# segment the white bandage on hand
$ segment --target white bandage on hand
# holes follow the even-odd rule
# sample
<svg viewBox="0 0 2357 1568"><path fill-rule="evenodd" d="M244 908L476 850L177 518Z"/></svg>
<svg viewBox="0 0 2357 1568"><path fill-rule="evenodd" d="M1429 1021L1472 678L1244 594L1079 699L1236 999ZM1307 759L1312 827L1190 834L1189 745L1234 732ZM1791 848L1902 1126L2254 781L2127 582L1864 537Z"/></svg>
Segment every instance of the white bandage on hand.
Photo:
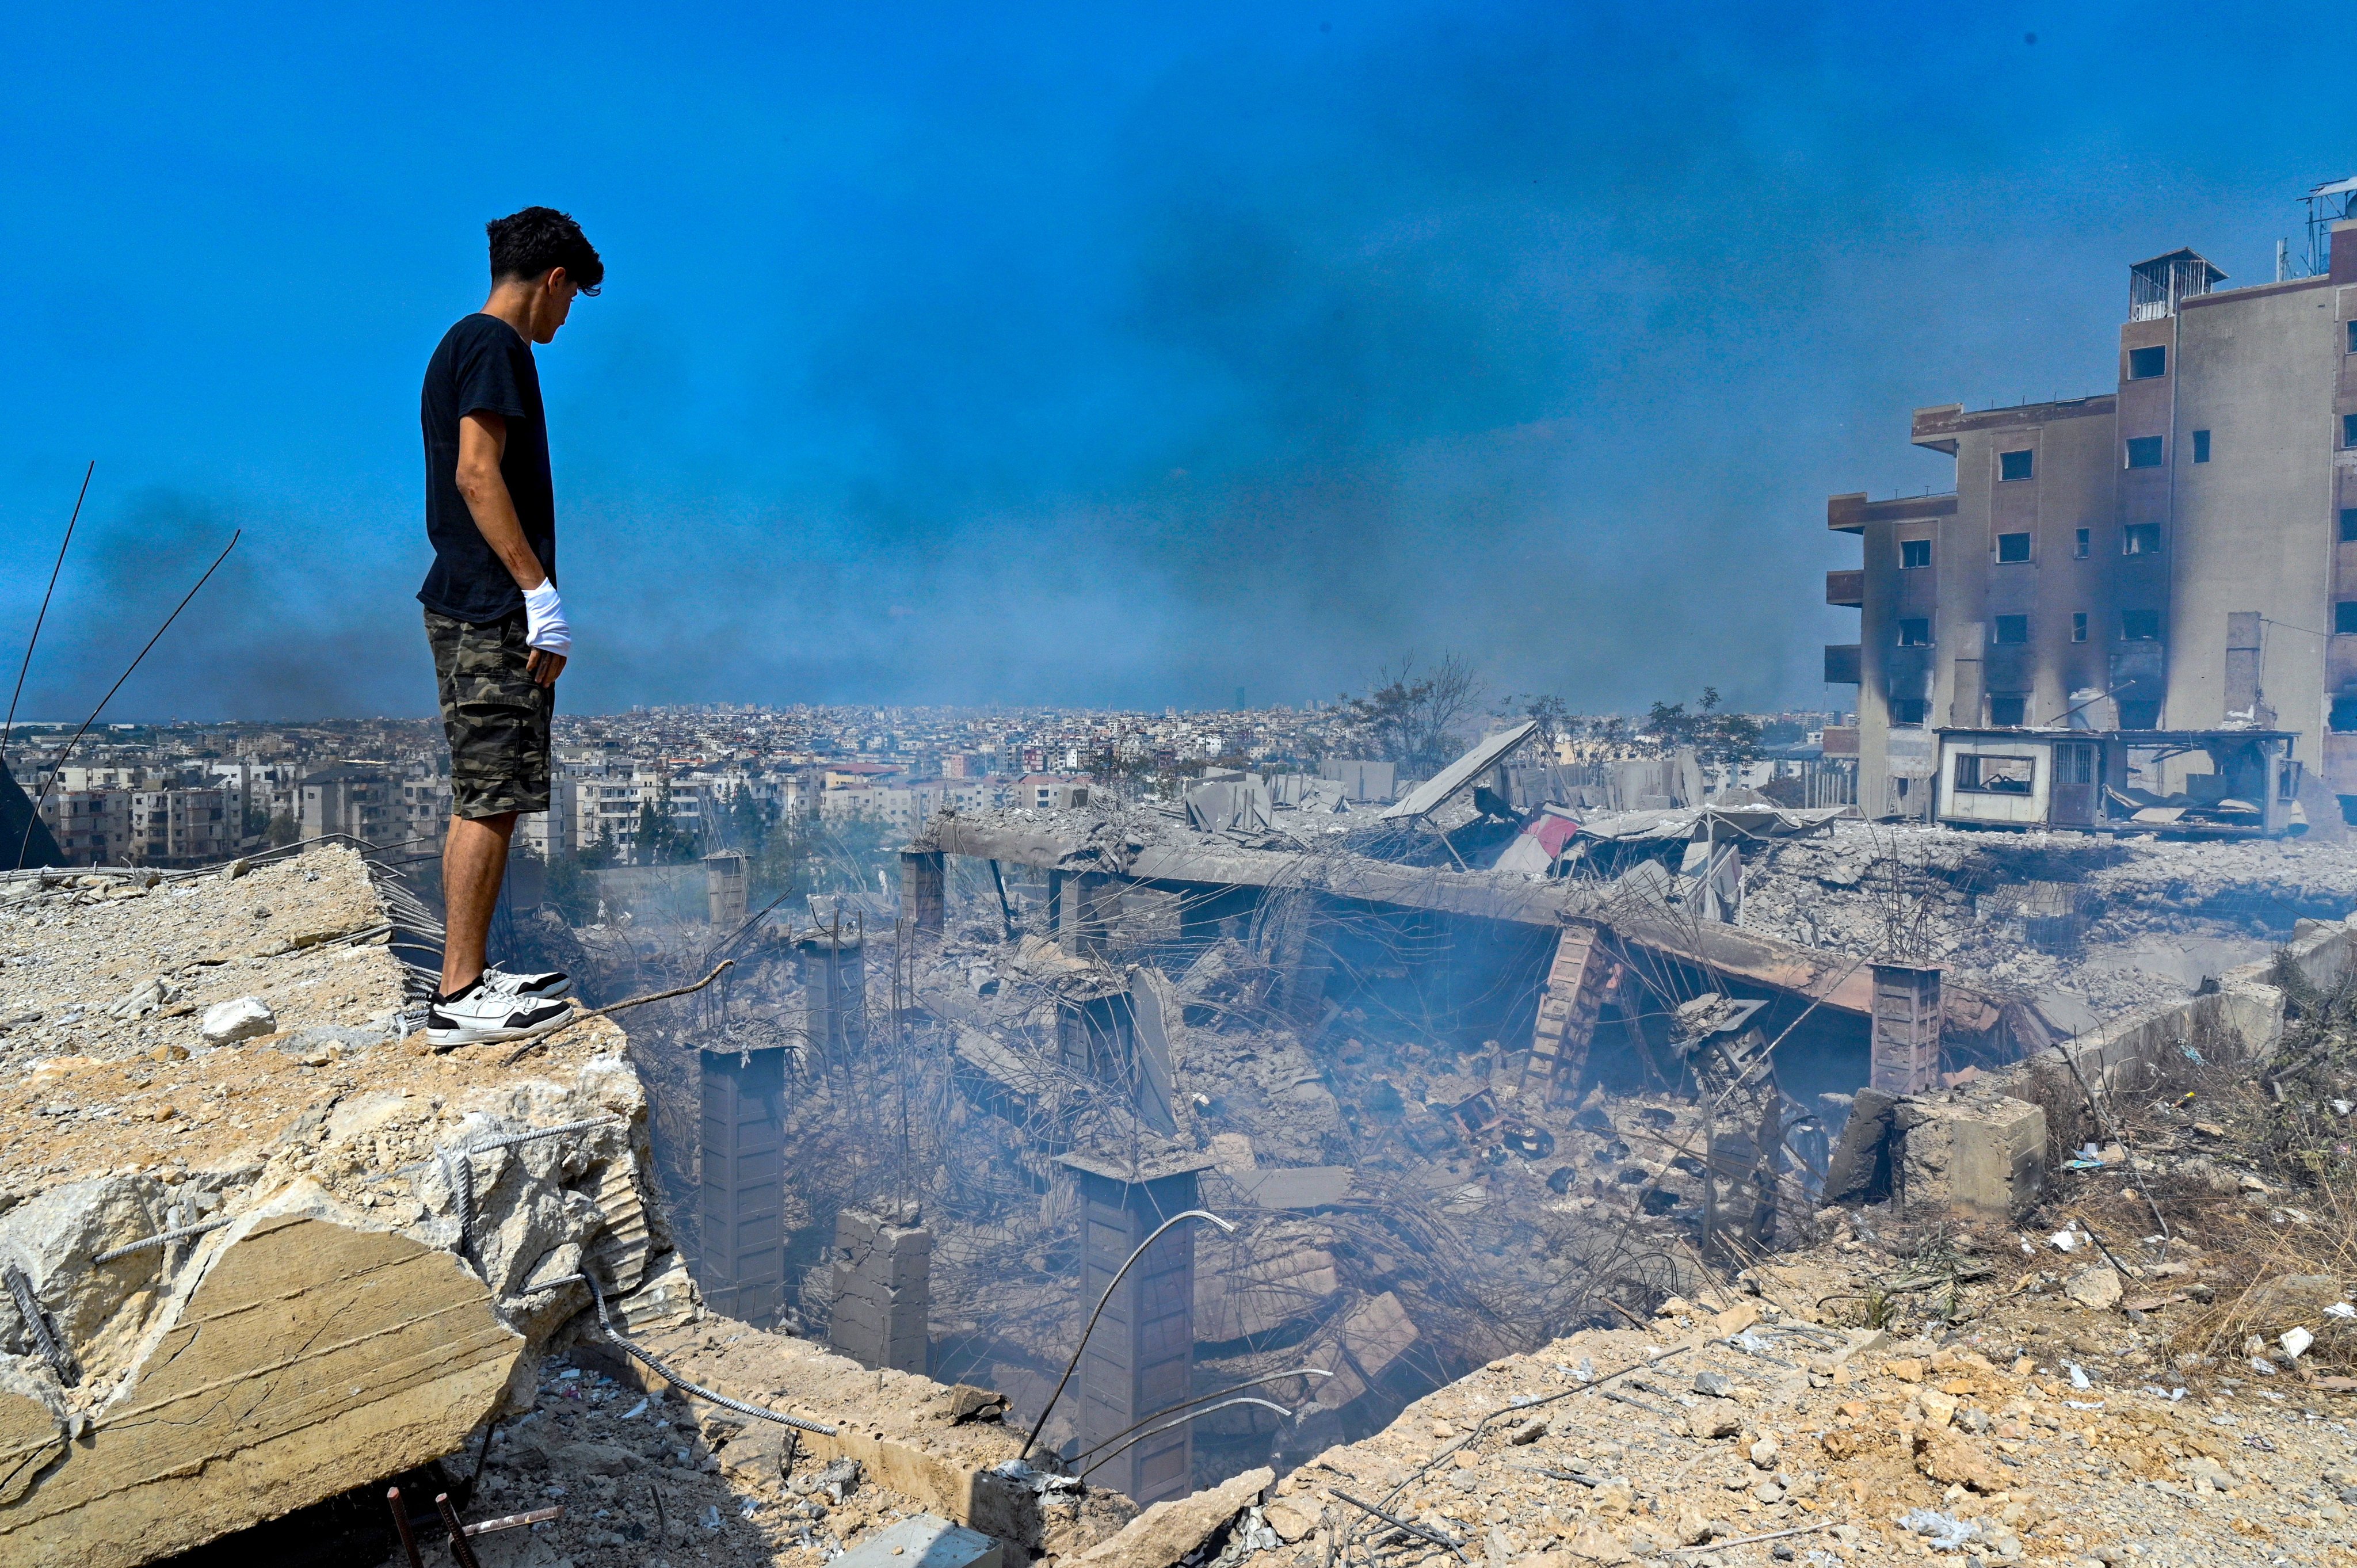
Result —
<svg viewBox="0 0 2357 1568"><path fill-rule="evenodd" d="M527 620L526 644L529 648L559 656L569 656L570 645L569 628L558 593L553 582L544 580L540 586L523 591Z"/></svg>

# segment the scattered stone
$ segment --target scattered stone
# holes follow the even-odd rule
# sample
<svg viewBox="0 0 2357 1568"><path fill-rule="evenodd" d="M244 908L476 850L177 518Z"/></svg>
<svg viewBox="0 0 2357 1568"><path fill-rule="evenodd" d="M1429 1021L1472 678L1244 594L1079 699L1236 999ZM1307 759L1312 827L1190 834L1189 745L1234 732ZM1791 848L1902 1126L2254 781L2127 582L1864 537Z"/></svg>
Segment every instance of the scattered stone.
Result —
<svg viewBox="0 0 2357 1568"><path fill-rule="evenodd" d="M247 995L214 1004L206 1010L199 1031L207 1043L217 1046L229 1044L273 1033L277 1027L274 1013L259 996Z"/></svg>
<svg viewBox="0 0 2357 1568"><path fill-rule="evenodd" d="M2073 1273L2064 1283L2064 1294L2083 1307L2095 1311L2107 1311L2118 1305L2125 1293L2119 1274L2108 1263L2095 1263Z"/></svg>

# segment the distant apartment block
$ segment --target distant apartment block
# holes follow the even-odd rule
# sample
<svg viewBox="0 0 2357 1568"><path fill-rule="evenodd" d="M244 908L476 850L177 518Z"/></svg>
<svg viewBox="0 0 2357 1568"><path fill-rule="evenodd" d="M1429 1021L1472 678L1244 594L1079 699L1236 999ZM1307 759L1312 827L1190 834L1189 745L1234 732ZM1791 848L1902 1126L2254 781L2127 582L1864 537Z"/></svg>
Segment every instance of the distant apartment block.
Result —
<svg viewBox="0 0 2357 1568"><path fill-rule="evenodd" d="M2115 391L2072 401L1978 410L1951 404L1915 412L1911 441L1955 457L1955 488L1946 493L1875 501L1858 493L1830 498L1828 526L1861 538L1861 567L1827 574L1826 602L1860 609L1858 642L1825 649L1824 680L1857 683L1858 803L1870 814L1924 814L1943 729L2280 730L2294 735L2295 757L2340 797L2357 796L2357 241L2337 221L2324 274L2222 291L2222 273L2190 249L2132 265L2127 317L2118 332Z"/></svg>
<svg viewBox="0 0 2357 1568"><path fill-rule="evenodd" d="M101 789L51 789L40 802L39 816L53 836L67 865L90 865L128 863L131 848L130 791Z"/></svg>
<svg viewBox="0 0 2357 1568"><path fill-rule="evenodd" d="M220 789L170 789L129 791L130 819L129 860L149 865L195 866L229 859L239 840L238 824L231 819L229 793Z"/></svg>

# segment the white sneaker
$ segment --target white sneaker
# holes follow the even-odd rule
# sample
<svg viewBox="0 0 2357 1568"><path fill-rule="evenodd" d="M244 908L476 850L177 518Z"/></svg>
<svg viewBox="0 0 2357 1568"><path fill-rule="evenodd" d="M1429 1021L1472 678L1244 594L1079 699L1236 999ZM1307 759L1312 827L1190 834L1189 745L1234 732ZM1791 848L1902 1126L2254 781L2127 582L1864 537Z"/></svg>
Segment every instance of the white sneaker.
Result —
<svg viewBox="0 0 2357 1568"><path fill-rule="evenodd" d="M501 991L511 995L527 998L555 999L570 994L572 984L570 977L562 972L522 973L506 972L498 965L491 965L483 972L482 980L485 986Z"/></svg>
<svg viewBox="0 0 2357 1568"><path fill-rule="evenodd" d="M520 996L479 981L454 997L439 998L429 1004L426 1023L428 1044L438 1050L478 1043L520 1040L544 1034L564 1023L573 1013L563 1002Z"/></svg>

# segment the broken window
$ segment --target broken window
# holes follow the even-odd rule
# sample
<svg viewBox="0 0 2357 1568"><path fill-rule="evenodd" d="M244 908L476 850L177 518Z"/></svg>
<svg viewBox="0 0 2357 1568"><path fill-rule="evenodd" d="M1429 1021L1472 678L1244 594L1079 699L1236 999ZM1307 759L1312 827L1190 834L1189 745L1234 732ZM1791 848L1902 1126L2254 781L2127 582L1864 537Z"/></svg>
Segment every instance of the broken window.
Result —
<svg viewBox="0 0 2357 1568"><path fill-rule="evenodd" d="M2033 477L2033 450L2025 449L1999 453L1999 478L2001 481L2028 480Z"/></svg>
<svg viewBox="0 0 2357 1568"><path fill-rule="evenodd" d="M2083 644L2088 639L2089 618L2087 612L2073 612L2072 619L2072 641Z"/></svg>
<svg viewBox="0 0 2357 1568"><path fill-rule="evenodd" d="M1927 618L1901 618L1899 623L1899 644L1902 647L1932 647L1931 621Z"/></svg>
<svg viewBox="0 0 2357 1568"><path fill-rule="evenodd" d="M2125 730L2150 730L2158 727L2161 705L2158 700L2123 699L2118 703L2118 727Z"/></svg>
<svg viewBox="0 0 2357 1568"><path fill-rule="evenodd" d="M2328 726L2333 733L2357 733L2357 693L2337 695L2331 701Z"/></svg>
<svg viewBox="0 0 2357 1568"><path fill-rule="evenodd" d="M1895 727L1921 727L1925 724L1928 711L1928 701L1919 699L1894 699L1890 704L1891 723Z"/></svg>
<svg viewBox="0 0 2357 1568"><path fill-rule="evenodd" d="M2130 555L2158 553L2161 547L2160 525L2157 523L2127 524L2123 534L2124 553Z"/></svg>
<svg viewBox="0 0 2357 1568"><path fill-rule="evenodd" d="M2335 604L2334 632L2338 635L2357 635L2357 601L2344 600Z"/></svg>
<svg viewBox="0 0 2357 1568"><path fill-rule="evenodd" d="M2127 356L2130 380L2138 380L2157 378L2167 374L2167 346L2150 346L2130 349Z"/></svg>
<svg viewBox="0 0 2357 1568"><path fill-rule="evenodd" d="M2083 559L2088 558L2091 553L2091 530L2084 528L2075 529L2074 539L2074 556Z"/></svg>
<svg viewBox="0 0 2357 1568"><path fill-rule="evenodd" d="M2123 610L2121 617L2121 636L2123 640L2158 640L2160 636L2160 613L2155 610Z"/></svg>
<svg viewBox="0 0 2357 1568"><path fill-rule="evenodd" d="M1932 542L1929 539L1918 540L1907 540L1900 542L1900 565L1902 569L1923 569L1932 566Z"/></svg>
<svg viewBox="0 0 2357 1568"><path fill-rule="evenodd" d="M2132 469L2155 468L2161 467L2163 461L2163 438L2159 436L2130 437L2126 443L2126 467Z"/></svg>
<svg viewBox="0 0 2357 1568"><path fill-rule="evenodd" d="M2017 645L2029 643L2029 617L2025 615L2000 615L1993 618L1993 641L1998 645Z"/></svg>
<svg viewBox="0 0 2357 1568"><path fill-rule="evenodd" d="M2026 563L2031 559L2031 535L2027 532L2000 533L1996 538L1996 558L1999 563Z"/></svg>
<svg viewBox="0 0 2357 1568"><path fill-rule="evenodd" d="M2196 464L2205 464L2211 461L2211 431L2207 429L2197 429L2192 432L2192 461Z"/></svg>
<svg viewBox="0 0 2357 1568"><path fill-rule="evenodd" d="M1955 758L1954 789L1960 792L1977 792L2027 795L2032 791L2035 760L2031 757L1961 754Z"/></svg>
<svg viewBox="0 0 2357 1568"><path fill-rule="evenodd" d="M1997 727L2019 727L2026 723L2026 697L2021 695L2005 695L1992 694L1989 699L1990 724Z"/></svg>

